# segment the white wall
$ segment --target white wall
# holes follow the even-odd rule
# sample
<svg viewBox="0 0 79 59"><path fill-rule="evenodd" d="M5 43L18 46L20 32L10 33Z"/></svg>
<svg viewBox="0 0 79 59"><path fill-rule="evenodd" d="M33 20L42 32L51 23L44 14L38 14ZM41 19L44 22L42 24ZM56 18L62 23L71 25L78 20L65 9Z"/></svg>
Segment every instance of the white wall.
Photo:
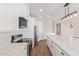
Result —
<svg viewBox="0 0 79 59"><path fill-rule="evenodd" d="M71 3L70 6L70 12L77 11L78 11L77 16L73 16L72 18L68 20L63 22L62 24L61 22L62 26L61 28L62 34L63 36L68 37L76 36L79 37L79 3ZM73 25L73 28L69 28L70 23L71 24Z"/></svg>
<svg viewBox="0 0 79 59"><path fill-rule="evenodd" d="M24 37L33 38L34 36L34 30L35 18L34 17L30 17L30 18L28 22L28 29L27 29L23 32L25 33Z"/></svg>
<svg viewBox="0 0 79 59"><path fill-rule="evenodd" d="M35 19L35 22L37 26L37 31L38 41L44 39L47 34L51 33L55 33L55 21L49 20L51 21L47 20L41 20Z"/></svg>
<svg viewBox="0 0 79 59"><path fill-rule="evenodd" d="M64 37L68 37L66 38L72 37L73 29L71 28L69 28L71 22L69 21L71 20L67 20L67 21L62 22L61 27L61 35Z"/></svg>
<svg viewBox="0 0 79 59"><path fill-rule="evenodd" d="M43 21L41 20L35 19L35 24L37 27L37 31L38 41L43 39Z"/></svg>
<svg viewBox="0 0 79 59"><path fill-rule="evenodd" d="M54 30L53 27L54 24L53 21L48 21L51 19L47 20L44 20L43 23L43 31L45 36L47 33L53 33Z"/></svg>
<svg viewBox="0 0 79 59"><path fill-rule="evenodd" d="M55 25L55 21L54 23L51 19L50 21L48 20L40 20L36 19L35 22L37 26L37 31L38 41L44 39L47 34L50 33L55 33L55 30L52 28L56 28L52 25Z"/></svg>

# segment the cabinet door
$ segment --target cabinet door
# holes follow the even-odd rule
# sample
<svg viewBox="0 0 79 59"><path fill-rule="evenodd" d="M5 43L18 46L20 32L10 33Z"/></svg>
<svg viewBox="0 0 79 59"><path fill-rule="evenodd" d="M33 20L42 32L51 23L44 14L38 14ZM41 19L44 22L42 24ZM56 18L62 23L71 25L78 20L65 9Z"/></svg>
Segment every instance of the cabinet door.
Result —
<svg viewBox="0 0 79 59"><path fill-rule="evenodd" d="M55 56L67 56L69 55L58 46L56 45L57 44L52 41L52 54Z"/></svg>
<svg viewBox="0 0 79 59"><path fill-rule="evenodd" d="M52 54L55 56L59 56L59 50L55 43L53 41L52 44Z"/></svg>
<svg viewBox="0 0 79 59"><path fill-rule="evenodd" d="M23 55L21 56L27 56L27 50L25 46L24 48L21 54Z"/></svg>
<svg viewBox="0 0 79 59"><path fill-rule="evenodd" d="M27 47L24 47L18 54L18 56L27 56Z"/></svg>
<svg viewBox="0 0 79 59"><path fill-rule="evenodd" d="M55 45L53 41L52 41L51 45L52 43L52 49L51 47L52 52L52 55L55 55L56 51L55 49Z"/></svg>
<svg viewBox="0 0 79 59"><path fill-rule="evenodd" d="M59 49L60 48L55 45L54 48L54 55L56 56L60 56L62 54L60 52L62 51Z"/></svg>
<svg viewBox="0 0 79 59"><path fill-rule="evenodd" d="M51 52L51 39L47 37L47 44Z"/></svg>

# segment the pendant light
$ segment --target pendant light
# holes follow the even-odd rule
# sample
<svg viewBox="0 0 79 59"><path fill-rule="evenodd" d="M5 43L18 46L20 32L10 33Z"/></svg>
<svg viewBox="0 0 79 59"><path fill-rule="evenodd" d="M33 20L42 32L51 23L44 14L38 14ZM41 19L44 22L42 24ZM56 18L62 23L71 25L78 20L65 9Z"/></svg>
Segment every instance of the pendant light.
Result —
<svg viewBox="0 0 79 59"><path fill-rule="evenodd" d="M74 16L72 15L77 16L77 11L75 11L71 13L69 13L69 3L67 3L64 5L65 9L65 16L61 18L61 22L66 21L64 20L68 20L73 17Z"/></svg>

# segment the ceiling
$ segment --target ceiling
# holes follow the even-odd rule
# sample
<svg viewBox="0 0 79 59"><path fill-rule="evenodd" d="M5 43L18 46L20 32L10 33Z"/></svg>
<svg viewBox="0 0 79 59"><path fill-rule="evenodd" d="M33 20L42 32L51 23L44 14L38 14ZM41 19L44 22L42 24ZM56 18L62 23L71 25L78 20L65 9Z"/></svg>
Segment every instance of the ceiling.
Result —
<svg viewBox="0 0 79 59"><path fill-rule="evenodd" d="M41 20L56 20L61 18L62 16L63 14L64 16L64 4L66 3L29 3L29 8L31 16L34 16L36 19ZM42 12L40 12L40 9L42 9ZM40 16L41 16L41 17L40 18Z"/></svg>

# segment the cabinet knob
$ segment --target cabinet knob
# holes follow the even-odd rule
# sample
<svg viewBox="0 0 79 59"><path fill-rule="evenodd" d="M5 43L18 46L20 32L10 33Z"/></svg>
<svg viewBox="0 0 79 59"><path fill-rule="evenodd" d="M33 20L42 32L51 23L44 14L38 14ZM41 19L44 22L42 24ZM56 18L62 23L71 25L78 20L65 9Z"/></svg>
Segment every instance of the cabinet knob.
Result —
<svg viewBox="0 0 79 59"><path fill-rule="evenodd" d="M26 49L26 47L23 48Z"/></svg>
<svg viewBox="0 0 79 59"><path fill-rule="evenodd" d="M62 55L64 55L64 52L61 52Z"/></svg>

